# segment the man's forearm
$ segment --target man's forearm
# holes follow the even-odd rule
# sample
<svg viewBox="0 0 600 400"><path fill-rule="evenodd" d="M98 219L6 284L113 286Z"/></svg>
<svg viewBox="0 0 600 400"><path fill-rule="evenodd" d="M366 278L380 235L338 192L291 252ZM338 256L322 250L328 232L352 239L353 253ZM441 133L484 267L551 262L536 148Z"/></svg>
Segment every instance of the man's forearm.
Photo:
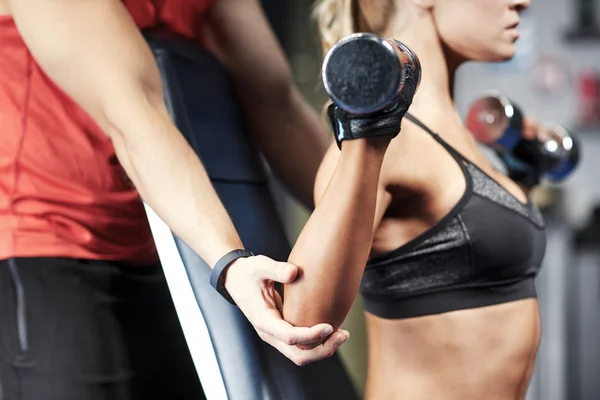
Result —
<svg viewBox="0 0 600 400"><path fill-rule="evenodd" d="M48 77L90 115L112 140L121 163L144 199L167 224L203 258L212 266L227 251L240 247L241 243L229 217L219 201L199 160L171 121L164 102L160 74L150 49L123 3L118 0L53 0L10 0L9 5L19 31L29 50Z"/></svg>
<svg viewBox="0 0 600 400"><path fill-rule="evenodd" d="M241 241L226 211L222 205L199 159L167 115L165 110L148 105L143 105L135 110L128 110L135 118L116 117L111 120L110 135L121 163L143 198L177 235L182 239L212 267L221 256L231 250L242 247Z"/></svg>

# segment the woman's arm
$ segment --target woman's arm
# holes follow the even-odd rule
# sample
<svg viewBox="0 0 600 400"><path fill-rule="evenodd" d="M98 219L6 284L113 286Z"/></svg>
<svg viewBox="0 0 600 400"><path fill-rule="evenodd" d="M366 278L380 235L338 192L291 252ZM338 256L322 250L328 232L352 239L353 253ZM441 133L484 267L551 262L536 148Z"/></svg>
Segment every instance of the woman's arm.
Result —
<svg viewBox="0 0 600 400"><path fill-rule="evenodd" d="M379 182L379 174L385 150L390 139L363 139L343 141L342 152L333 144L319 168L326 146L332 140L323 121L301 96L293 83L287 62L265 19L258 0L218 0L209 14L207 40L209 47L227 68L231 74L246 115L252 129L253 138L273 168L273 172L307 205L312 205L313 187L318 168L318 179L315 193L319 203L296 243L288 261L299 266L301 272L294 283L285 287L283 311L285 319L293 324L302 326L310 321L333 323L335 329L341 325L356 295L371 246L372 227L378 223L389 199Z"/></svg>
<svg viewBox="0 0 600 400"><path fill-rule="evenodd" d="M540 128L540 124L538 120L534 116L530 115L526 115L523 119L523 127L522 138L528 140L534 140L537 138ZM515 182L528 197L533 189L538 185L530 186L519 182Z"/></svg>
<svg viewBox="0 0 600 400"><path fill-rule="evenodd" d="M378 225L391 200L391 196L386 192L384 179L380 179L382 163L389 139L361 139L344 141L340 152L335 144L330 148L319 171L315 191L317 207L301 233L289 258L289 262L294 263L301 269L296 282L285 286L283 309L284 318L293 324L325 322L337 328L343 323L356 296L371 247L374 228Z"/></svg>

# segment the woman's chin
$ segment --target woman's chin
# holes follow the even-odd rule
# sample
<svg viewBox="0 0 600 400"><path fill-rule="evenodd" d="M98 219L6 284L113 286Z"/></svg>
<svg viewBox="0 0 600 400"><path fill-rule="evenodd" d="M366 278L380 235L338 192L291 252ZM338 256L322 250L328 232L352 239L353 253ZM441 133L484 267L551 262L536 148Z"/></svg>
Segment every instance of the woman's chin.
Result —
<svg viewBox="0 0 600 400"><path fill-rule="evenodd" d="M493 62L506 62L511 60L515 55L516 49L514 44L509 44L511 45L506 45L489 54L483 59L480 61Z"/></svg>
<svg viewBox="0 0 600 400"><path fill-rule="evenodd" d="M503 47L499 53L500 61L508 61L512 59L515 55L516 51L516 44L513 42L507 44Z"/></svg>

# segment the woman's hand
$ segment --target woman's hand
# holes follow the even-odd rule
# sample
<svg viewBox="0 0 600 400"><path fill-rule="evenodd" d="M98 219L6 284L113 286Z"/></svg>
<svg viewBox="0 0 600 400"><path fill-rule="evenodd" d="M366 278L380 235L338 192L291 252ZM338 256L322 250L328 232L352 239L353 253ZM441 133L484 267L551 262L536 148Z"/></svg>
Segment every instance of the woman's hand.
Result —
<svg viewBox="0 0 600 400"><path fill-rule="evenodd" d="M537 139L540 128L540 123L533 115L528 115L523 118L523 128L522 137L527 140L533 140Z"/></svg>
<svg viewBox="0 0 600 400"><path fill-rule="evenodd" d="M223 277L226 289L257 332L260 338L274 347L289 359L297 365L302 366L332 356L341 345L349 339L349 332L340 330L334 333L331 325L323 323L310 327L295 327L283 320L281 315L282 301L274 286L275 282L286 284L295 281L299 269L291 264L283 262L277 262L265 256L255 256L237 259L227 270Z"/></svg>

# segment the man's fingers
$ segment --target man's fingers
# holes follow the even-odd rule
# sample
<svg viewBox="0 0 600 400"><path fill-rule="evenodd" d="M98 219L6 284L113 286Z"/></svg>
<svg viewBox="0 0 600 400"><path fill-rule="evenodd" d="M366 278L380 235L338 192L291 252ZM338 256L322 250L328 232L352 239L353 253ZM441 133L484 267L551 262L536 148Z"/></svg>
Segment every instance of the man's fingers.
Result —
<svg viewBox="0 0 600 400"><path fill-rule="evenodd" d="M330 357L337 351L337 349L347 341L348 337L344 332L338 331L329 336L329 338L322 344L311 349L305 350L295 347L293 353L296 358L294 362L298 365L304 365Z"/></svg>
<svg viewBox="0 0 600 400"><path fill-rule="evenodd" d="M303 366L332 356L341 345L346 342L349 336L346 331L337 331L328 338L323 344L308 350L303 350L296 346L287 345L283 343L276 338L266 334L261 335L261 338L279 351L298 366Z"/></svg>
<svg viewBox="0 0 600 400"><path fill-rule="evenodd" d="M329 353L332 354L342 345L349 339L350 335L347 331L339 330L330 336L320 347L323 347L325 353Z"/></svg>
<svg viewBox="0 0 600 400"><path fill-rule="evenodd" d="M345 336L347 341L350 337L350 333L348 331L344 330L339 330L339 332L342 332Z"/></svg>
<svg viewBox="0 0 600 400"><path fill-rule="evenodd" d="M267 258L259 271L261 279L266 279L281 283L289 283L293 282L296 278L298 273L298 267L294 265L288 263L282 262L275 262Z"/></svg>
<svg viewBox="0 0 600 400"><path fill-rule="evenodd" d="M281 305L281 297L274 291L273 282L288 283L293 282L297 277L299 271L298 267L288 263L276 262L264 256L257 256L245 259L246 268L237 268L229 272L235 272L244 271L241 275L237 274L232 288L246 288L239 293L239 297L245 295L248 300L254 289L247 288L248 280L252 280L259 285L259 290L262 295L262 301L254 301L240 302L240 308L255 328L261 339L277 349L288 358L298 365L303 365L329 357L349 338L348 334L343 331L334 332L333 327L329 324L324 323L309 327L295 327L283 319L280 311ZM297 346L312 344L311 348L304 350Z"/></svg>
<svg viewBox="0 0 600 400"><path fill-rule="evenodd" d="M273 290L273 296L276 306L277 309L281 314L283 306L283 301L280 294L274 289Z"/></svg>
<svg viewBox="0 0 600 400"><path fill-rule="evenodd" d="M282 319L277 310L273 309L256 319L257 323L254 325L256 329L268 335L272 336L282 342L289 345L305 344L314 343L332 334L333 328L328 324L319 324L312 327L295 327Z"/></svg>
<svg viewBox="0 0 600 400"><path fill-rule="evenodd" d="M262 334L261 339L276 349L295 364L299 366L307 365L311 361L302 357L302 350L301 350L295 346L290 346L283 343L277 339L271 336L266 334Z"/></svg>
<svg viewBox="0 0 600 400"><path fill-rule="evenodd" d="M316 342L308 344L297 344L298 347L304 350L309 350L322 345L325 343L328 338L324 338ZM349 332L344 330L339 330L335 333L343 334L344 342L348 340L350 336ZM342 344L341 342L340 345Z"/></svg>

